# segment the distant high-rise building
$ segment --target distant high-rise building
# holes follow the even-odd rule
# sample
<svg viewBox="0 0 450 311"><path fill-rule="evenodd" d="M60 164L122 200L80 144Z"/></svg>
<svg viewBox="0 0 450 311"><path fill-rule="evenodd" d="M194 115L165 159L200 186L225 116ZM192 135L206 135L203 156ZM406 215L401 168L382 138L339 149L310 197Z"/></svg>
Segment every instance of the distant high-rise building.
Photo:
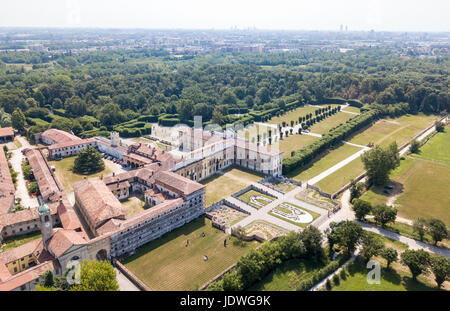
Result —
<svg viewBox="0 0 450 311"><path fill-rule="evenodd" d="M341 23L340 28L341 33L343 31L343 27L344 27Z"/></svg>

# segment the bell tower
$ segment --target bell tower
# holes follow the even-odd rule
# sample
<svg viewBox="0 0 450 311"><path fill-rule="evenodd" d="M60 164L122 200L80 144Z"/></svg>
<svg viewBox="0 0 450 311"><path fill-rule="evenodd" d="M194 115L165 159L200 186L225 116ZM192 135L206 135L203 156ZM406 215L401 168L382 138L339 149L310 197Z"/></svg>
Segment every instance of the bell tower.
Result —
<svg viewBox="0 0 450 311"><path fill-rule="evenodd" d="M53 227L50 208L45 204L43 204L43 205L39 207L38 211L40 222L40 227L42 235L42 240L44 244L44 247L47 248L47 244L48 240L52 237L53 233Z"/></svg>

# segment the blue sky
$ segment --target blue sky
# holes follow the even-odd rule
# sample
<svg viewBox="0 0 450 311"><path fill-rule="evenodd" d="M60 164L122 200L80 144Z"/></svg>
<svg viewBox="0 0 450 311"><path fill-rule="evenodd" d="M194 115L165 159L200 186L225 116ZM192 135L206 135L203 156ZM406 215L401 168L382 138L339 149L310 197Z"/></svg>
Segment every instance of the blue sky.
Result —
<svg viewBox="0 0 450 311"><path fill-rule="evenodd" d="M15 0L0 2L0 26L100 27L129 28L163 28L228 29L235 26L239 28L255 27L261 29L338 30L341 24L347 25L349 30L433 31L450 31L450 1L442 0L296 0L290 0L229 0L225 1L211 0L42 0Z"/></svg>

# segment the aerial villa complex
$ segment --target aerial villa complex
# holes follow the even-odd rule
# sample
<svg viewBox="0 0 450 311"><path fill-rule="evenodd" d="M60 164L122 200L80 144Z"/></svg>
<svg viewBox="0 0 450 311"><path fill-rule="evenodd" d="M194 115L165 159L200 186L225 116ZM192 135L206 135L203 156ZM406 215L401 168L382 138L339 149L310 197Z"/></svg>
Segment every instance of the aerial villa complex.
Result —
<svg viewBox="0 0 450 311"><path fill-rule="evenodd" d="M0 240L41 230L42 237L7 251L0 253L0 290L32 290L37 282L48 269L61 276L70 261L88 259L104 260L133 254L137 248L204 214L204 186L198 182L231 165L238 165L272 176L281 175L283 153L266 146L254 144L237 137L234 133L211 133L201 130L186 129L179 131L180 149L185 151L182 155L160 150L142 143L135 143L128 146L123 145L117 133L111 133L111 140L100 137L81 139L70 133L55 129L51 129L36 135L36 139L48 146L25 150L24 154L30 165L40 192L40 205L13 213L9 213L14 202L14 189L4 151L0 150ZM73 184L75 204L71 203L46 158L57 159L75 155L86 147L95 147L101 152L124 161L127 166L126 172L93 178L86 178ZM127 199L136 193L143 196L147 209L136 215L127 218L125 209L119 200Z"/></svg>

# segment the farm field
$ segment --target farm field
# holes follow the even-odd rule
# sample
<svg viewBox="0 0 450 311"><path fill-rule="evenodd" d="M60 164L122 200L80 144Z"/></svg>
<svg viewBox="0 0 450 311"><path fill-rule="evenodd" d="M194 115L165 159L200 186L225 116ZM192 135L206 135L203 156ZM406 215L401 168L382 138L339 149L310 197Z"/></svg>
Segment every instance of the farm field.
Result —
<svg viewBox="0 0 450 311"><path fill-rule="evenodd" d="M205 217L201 217L171 232L156 240L149 243L138 249L135 254L125 259L123 263L152 290L195 290L237 261L250 250L258 246L260 242L245 242L243 246L235 245L230 237L221 231L212 227L211 222ZM223 246L224 238L228 240L227 247ZM208 261L203 259L204 255L208 256ZM189 246L185 246L188 239ZM203 238L202 233L206 234Z"/></svg>
<svg viewBox="0 0 450 311"><path fill-rule="evenodd" d="M344 144L336 149L332 150L320 159L311 164L307 167L303 167L296 170L288 174L288 177L304 182L318 175L324 171L350 156L355 153L361 150L361 148L346 144Z"/></svg>
<svg viewBox="0 0 450 311"><path fill-rule="evenodd" d="M105 164L105 169L100 172L95 174L87 175L76 174L72 172L72 168L76 157L72 156L73 157L68 157L58 161L49 161L49 165L55 167L55 174L58 179L61 183L65 191L69 192L73 192L72 184L83 179L85 177L90 178L94 177L107 176L111 175L114 170L114 165L109 161L103 160Z"/></svg>
<svg viewBox="0 0 450 311"><path fill-rule="evenodd" d="M313 133L322 134L326 134L331 129L345 122L355 116L355 115L342 112L339 112L334 115L330 117L329 117L322 121L313 125L309 130Z"/></svg>
<svg viewBox="0 0 450 311"><path fill-rule="evenodd" d="M225 171L224 174L216 174L200 182L201 184L205 185L205 207L209 206L214 203L219 201L244 188L250 185L251 183L256 182L262 179L263 175L248 171L243 169L237 168L232 168Z"/></svg>
<svg viewBox="0 0 450 311"><path fill-rule="evenodd" d="M352 161L340 169L321 180L314 185L321 189L321 190L331 194L335 192L348 183L353 179L359 175L364 172L364 167L362 162L360 158L356 158L356 159Z"/></svg>
<svg viewBox="0 0 450 311"><path fill-rule="evenodd" d="M306 135L292 134L294 135L289 135L287 138L285 137L272 145L276 146L277 142L279 145L279 149L284 152L283 157L283 158L287 158L291 157L291 152L294 151L301 149L305 147L320 138L314 136Z"/></svg>

